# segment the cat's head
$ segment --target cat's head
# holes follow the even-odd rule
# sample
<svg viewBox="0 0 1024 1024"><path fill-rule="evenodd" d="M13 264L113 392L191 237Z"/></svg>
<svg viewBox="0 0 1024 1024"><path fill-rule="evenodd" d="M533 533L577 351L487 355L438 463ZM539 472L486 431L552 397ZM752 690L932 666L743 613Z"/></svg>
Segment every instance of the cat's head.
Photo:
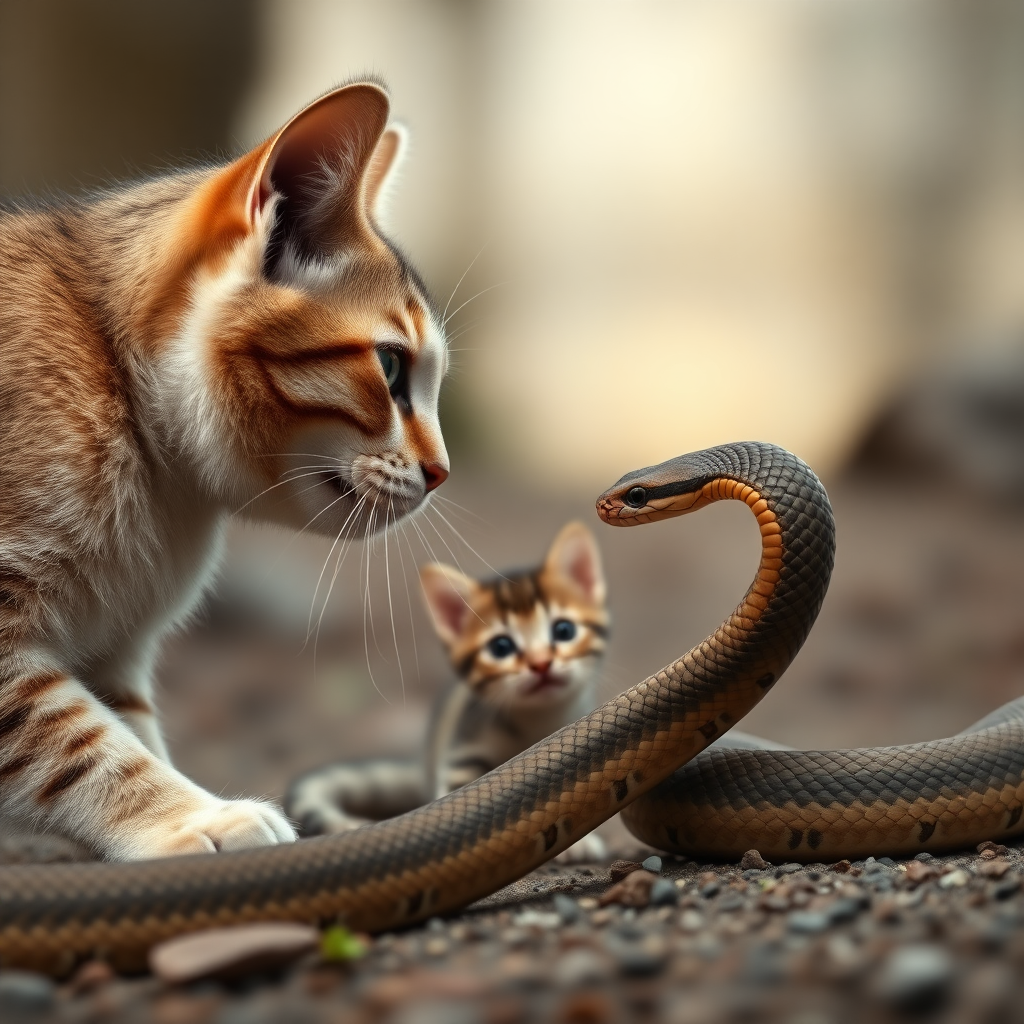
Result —
<svg viewBox="0 0 1024 1024"><path fill-rule="evenodd" d="M168 418L182 420L180 431L207 484L249 515L331 534L357 535L382 527L416 508L448 474L448 460L438 421L438 394L448 359L441 320L417 274L378 228L381 203L404 144L401 130L388 126L389 99L377 84L359 83L335 90L306 107L270 139L224 169L203 178L187 208L189 310L164 363L171 386L165 400Z"/></svg>
<svg viewBox="0 0 1024 1024"><path fill-rule="evenodd" d="M433 624L460 677L485 699L504 706L544 707L568 702L592 682L605 647L609 623L603 574L598 550L591 532L580 522L570 522L557 534L540 569L477 581L446 565L431 563L420 569L421 583Z"/></svg>

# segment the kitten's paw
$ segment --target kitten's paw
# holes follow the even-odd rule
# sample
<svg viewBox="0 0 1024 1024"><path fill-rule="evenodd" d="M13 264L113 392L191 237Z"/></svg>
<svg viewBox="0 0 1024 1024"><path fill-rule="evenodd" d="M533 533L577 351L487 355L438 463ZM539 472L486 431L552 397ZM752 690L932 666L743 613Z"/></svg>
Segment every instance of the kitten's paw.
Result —
<svg viewBox="0 0 1024 1024"><path fill-rule="evenodd" d="M138 859L237 850L294 841L296 837L292 826L280 811L271 805L253 800L218 801L190 813L158 830L154 830L141 838L141 842L134 844L129 856Z"/></svg>
<svg viewBox="0 0 1024 1024"><path fill-rule="evenodd" d="M604 860L607 855L607 849L603 840L595 833L590 833L582 838L552 859L556 862L564 864L572 864L587 863Z"/></svg>

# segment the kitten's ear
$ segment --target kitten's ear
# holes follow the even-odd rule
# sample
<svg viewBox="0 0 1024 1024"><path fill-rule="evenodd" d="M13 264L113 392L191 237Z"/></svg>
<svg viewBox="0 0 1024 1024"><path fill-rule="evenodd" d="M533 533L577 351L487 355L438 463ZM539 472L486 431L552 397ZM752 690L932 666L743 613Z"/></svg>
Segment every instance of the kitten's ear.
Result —
<svg viewBox="0 0 1024 1024"><path fill-rule="evenodd" d="M404 160L407 148L408 134L404 126L393 122L382 134L374 150L364 178L366 207L373 221L379 221L385 213L398 169Z"/></svg>
<svg viewBox="0 0 1024 1024"><path fill-rule="evenodd" d="M331 252L340 248L358 227L366 226L371 214L371 202L375 200L399 147L381 143L389 112L389 100L383 89L371 83L356 83L326 94L295 115L261 150L261 156L250 186L247 207L250 226L257 227L273 196L279 196L275 216L284 219L286 232L305 251Z"/></svg>
<svg viewBox="0 0 1024 1024"><path fill-rule="evenodd" d="M559 576L580 592L587 601L594 605L603 605L606 595L606 588L599 551L592 533L582 522L572 521L562 528L551 545L544 564L544 571Z"/></svg>
<svg viewBox="0 0 1024 1024"><path fill-rule="evenodd" d="M471 600L479 586L476 582L450 566L432 562L420 568L420 581L435 630L444 643L450 644L461 635L469 618L476 617L471 607Z"/></svg>

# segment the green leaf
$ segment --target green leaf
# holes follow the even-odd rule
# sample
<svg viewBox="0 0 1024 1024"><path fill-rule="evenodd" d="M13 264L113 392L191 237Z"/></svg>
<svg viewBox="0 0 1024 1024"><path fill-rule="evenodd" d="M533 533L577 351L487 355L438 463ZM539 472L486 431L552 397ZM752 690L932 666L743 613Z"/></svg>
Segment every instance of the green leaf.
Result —
<svg viewBox="0 0 1024 1024"><path fill-rule="evenodd" d="M331 926L322 933L320 945L321 954L326 961L346 961L358 959L364 956L367 951L365 944L354 934L342 926Z"/></svg>

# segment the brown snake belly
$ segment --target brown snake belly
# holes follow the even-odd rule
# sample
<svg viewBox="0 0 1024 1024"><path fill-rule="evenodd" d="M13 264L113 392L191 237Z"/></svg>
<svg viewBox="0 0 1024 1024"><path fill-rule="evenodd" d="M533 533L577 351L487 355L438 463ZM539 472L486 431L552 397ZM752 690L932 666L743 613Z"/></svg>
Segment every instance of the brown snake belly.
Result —
<svg viewBox="0 0 1024 1024"><path fill-rule="evenodd" d="M826 494L814 474L796 456L770 445L740 442L692 454L626 476L598 499L598 515L613 525L630 525L683 514L720 499L742 499L752 508L763 540L758 573L739 606L713 634L670 665L470 785L407 815L341 835L243 852L120 864L25 865L0 869L0 964L66 972L81 957L100 954L122 968L141 966L151 945L169 936L213 926L259 920L342 921L356 930L387 930L458 908L521 876L633 802L723 734L767 692L795 656L820 608L834 561L834 523ZM1018 829L1019 810L1012 826L970 835L971 839L1007 836ZM929 840L947 835L940 818ZM670 837L662 834L655 843L666 846ZM983 805L991 790L978 793Z"/></svg>

